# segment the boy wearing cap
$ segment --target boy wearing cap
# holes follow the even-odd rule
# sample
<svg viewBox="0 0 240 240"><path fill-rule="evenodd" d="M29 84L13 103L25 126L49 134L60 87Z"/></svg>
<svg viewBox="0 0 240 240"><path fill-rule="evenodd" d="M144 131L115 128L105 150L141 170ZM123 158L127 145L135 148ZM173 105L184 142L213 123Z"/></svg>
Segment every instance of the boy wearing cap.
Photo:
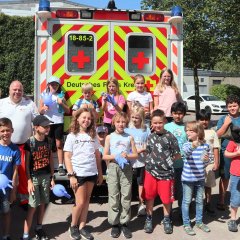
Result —
<svg viewBox="0 0 240 240"><path fill-rule="evenodd" d="M25 144L24 148L26 152L26 171L28 182L29 202L29 206L28 210L27 217L24 223L24 229L23 240L27 240L30 239L29 234L31 227L33 219L34 213L38 207L37 224L35 228L36 238L39 239L44 240L48 239L42 227L42 224L45 211L45 205L49 202L49 198L50 184L52 188L54 185L54 169L52 157L51 144L51 140L46 136L49 134L51 121L46 117L42 115L39 115L33 119L34 132L34 136L30 137Z"/></svg>
<svg viewBox="0 0 240 240"><path fill-rule="evenodd" d="M103 151L104 149L106 136L108 135L108 128L105 126L98 126L96 129L97 135L98 141L99 139L100 146L99 150L101 154L101 159L103 155ZM106 163L103 159L102 162L102 171L103 175L106 175L107 168Z"/></svg>

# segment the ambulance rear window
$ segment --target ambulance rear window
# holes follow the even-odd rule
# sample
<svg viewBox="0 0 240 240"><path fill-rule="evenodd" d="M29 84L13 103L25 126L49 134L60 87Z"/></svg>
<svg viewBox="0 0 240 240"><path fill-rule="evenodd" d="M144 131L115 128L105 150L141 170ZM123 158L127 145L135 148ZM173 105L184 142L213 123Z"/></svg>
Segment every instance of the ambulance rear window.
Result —
<svg viewBox="0 0 240 240"><path fill-rule="evenodd" d="M94 65L95 61L94 56L94 43L95 39L93 34L85 33L70 33L67 37L67 71L70 73L92 73L94 70Z"/></svg>
<svg viewBox="0 0 240 240"><path fill-rule="evenodd" d="M131 35L128 38L128 62L127 64L129 73L134 73L134 74L138 73L145 74L149 74L153 73L154 64L153 61L154 57L153 44L154 40L152 36Z"/></svg>

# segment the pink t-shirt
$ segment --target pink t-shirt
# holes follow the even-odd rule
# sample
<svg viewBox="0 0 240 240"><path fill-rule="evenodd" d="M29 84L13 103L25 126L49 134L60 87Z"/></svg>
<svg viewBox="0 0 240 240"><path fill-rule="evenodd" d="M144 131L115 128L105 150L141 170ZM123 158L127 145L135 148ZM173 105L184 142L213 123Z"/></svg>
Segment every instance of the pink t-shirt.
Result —
<svg viewBox="0 0 240 240"><path fill-rule="evenodd" d="M232 157L230 168L230 173L235 176L240 176L240 156L237 157L233 158ZM240 147L240 146L235 143L236 142L230 141L229 142L226 149L229 152L236 152L238 147Z"/></svg>
<svg viewBox="0 0 240 240"><path fill-rule="evenodd" d="M166 88L163 92L159 92L156 88L154 91L154 96L158 96L159 98L159 105L155 107L157 107L159 109L163 110L167 118L171 116L171 107L173 103L177 102L177 99L176 94L174 90L171 86L166 86Z"/></svg>
<svg viewBox="0 0 240 240"><path fill-rule="evenodd" d="M108 123L111 124L113 116L117 113L115 112L117 112L115 108L111 103L107 102L107 106L105 111L104 112L104 117L103 121L104 123ZM119 96L114 96L114 98L117 104L119 105L120 104L124 104L125 106L126 102L126 101L123 95L117 95Z"/></svg>

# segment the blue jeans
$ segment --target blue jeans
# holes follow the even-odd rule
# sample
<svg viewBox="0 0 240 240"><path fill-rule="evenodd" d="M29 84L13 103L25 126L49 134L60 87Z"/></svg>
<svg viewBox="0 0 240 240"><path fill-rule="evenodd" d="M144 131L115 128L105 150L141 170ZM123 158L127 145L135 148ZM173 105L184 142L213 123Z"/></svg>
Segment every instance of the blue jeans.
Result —
<svg viewBox="0 0 240 240"><path fill-rule="evenodd" d="M193 192L195 191L196 212L196 224L200 224L202 223L203 211L203 204L204 184L204 180L200 181L194 182L182 182L183 190L182 212L183 224L185 226L189 226L190 224L189 211L189 207L192 200Z"/></svg>

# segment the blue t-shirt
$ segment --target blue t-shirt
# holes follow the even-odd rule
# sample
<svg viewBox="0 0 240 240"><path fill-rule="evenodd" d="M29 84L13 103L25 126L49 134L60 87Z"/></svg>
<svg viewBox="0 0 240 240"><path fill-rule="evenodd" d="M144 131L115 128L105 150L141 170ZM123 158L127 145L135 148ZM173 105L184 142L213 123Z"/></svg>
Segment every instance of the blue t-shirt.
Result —
<svg viewBox="0 0 240 240"><path fill-rule="evenodd" d="M127 152L125 153L129 154L131 149L130 135L126 133L125 132L121 134L118 134L114 132L110 134L110 154L116 154L114 155L121 154L123 152Z"/></svg>
<svg viewBox="0 0 240 240"><path fill-rule="evenodd" d="M13 169L15 165L20 165L21 163L21 156L20 151L17 145L12 143L11 142L8 146L4 146L0 144L0 172L8 177L9 180L12 180L13 174Z"/></svg>
<svg viewBox="0 0 240 240"><path fill-rule="evenodd" d="M188 142L187 141L187 136L185 130L185 125L183 124L179 125L174 122L172 122L164 125L164 128L168 131L172 133L175 137L177 139L181 154L182 158L174 161L173 166L175 168L182 168L183 166L183 162L185 158L185 156L182 148L184 143Z"/></svg>
<svg viewBox="0 0 240 240"><path fill-rule="evenodd" d="M221 144L221 151L224 153L229 142L229 140L227 139L222 139ZM217 125L217 130L219 130L222 126L224 123L225 119L227 115L225 116L223 116L218 120ZM235 118L231 117L232 121L232 124L235 126L240 127L240 116Z"/></svg>
<svg viewBox="0 0 240 240"><path fill-rule="evenodd" d="M135 145L137 149L139 149L146 148L147 142L148 137L150 134L151 133L149 128L143 129L140 128L138 129L134 127L130 128L126 128L124 131L129 134L134 138ZM145 157L143 153L139 153L141 154L138 154L138 159L136 160L132 160L131 163L133 168L137 168L145 166L145 161L146 155Z"/></svg>

